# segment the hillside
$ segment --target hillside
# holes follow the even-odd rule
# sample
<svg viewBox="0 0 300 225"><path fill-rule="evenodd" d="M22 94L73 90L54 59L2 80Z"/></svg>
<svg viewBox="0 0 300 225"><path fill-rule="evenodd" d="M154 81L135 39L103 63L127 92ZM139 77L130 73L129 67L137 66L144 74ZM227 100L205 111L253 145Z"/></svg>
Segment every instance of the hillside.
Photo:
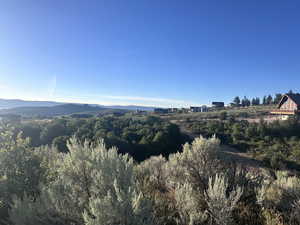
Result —
<svg viewBox="0 0 300 225"><path fill-rule="evenodd" d="M16 99L0 99L0 110L3 109L10 109L22 107L49 107L67 104L69 103L56 102L50 101L31 101ZM107 106L95 104L94 104L90 106L92 106L104 108L109 109L113 109L130 110L134 110L153 111L154 107L141 106L137 105L124 105L126 106L120 105L115 105Z"/></svg>
<svg viewBox="0 0 300 225"><path fill-rule="evenodd" d="M28 101L16 99L0 99L0 109L7 109L19 107L48 107L60 105L65 103L61 103L49 101Z"/></svg>
<svg viewBox="0 0 300 225"><path fill-rule="evenodd" d="M224 109L216 110L207 112L185 113L181 113L169 114L164 116L166 119L179 121L188 120L196 121L203 120L211 120L220 119L221 115L227 114L226 115L226 117L234 117L234 118L242 120L243 119L251 121L252 120L256 120L261 118L268 119L271 115L270 116L270 111L275 108L276 108L276 105L271 104L273 105L261 105L257 106L241 107L227 107Z"/></svg>
<svg viewBox="0 0 300 225"><path fill-rule="evenodd" d="M98 114L119 113L123 113L128 112L128 110L112 109L104 108L99 106L95 106L76 104L62 104L64 105L59 105L48 107L19 107L8 109L4 109L0 110L0 115L10 114L19 115L23 117L48 117L59 116L75 114L82 113L87 114L91 114L93 115Z"/></svg>

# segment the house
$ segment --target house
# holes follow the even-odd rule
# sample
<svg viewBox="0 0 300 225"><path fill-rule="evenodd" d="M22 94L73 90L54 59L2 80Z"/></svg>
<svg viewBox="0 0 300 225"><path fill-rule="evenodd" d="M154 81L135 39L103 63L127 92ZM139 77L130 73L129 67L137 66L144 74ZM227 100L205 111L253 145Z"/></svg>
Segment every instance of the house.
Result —
<svg viewBox="0 0 300 225"><path fill-rule="evenodd" d="M199 107L194 106L190 106L190 110L188 111L193 112L207 112L208 110L207 106L204 105Z"/></svg>
<svg viewBox="0 0 300 225"><path fill-rule="evenodd" d="M179 109L179 112L182 113L186 113L190 112L190 109L188 108L183 108Z"/></svg>
<svg viewBox="0 0 300 225"><path fill-rule="evenodd" d="M190 112L201 112L202 111L202 107L200 107L190 106Z"/></svg>
<svg viewBox="0 0 300 225"><path fill-rule="evenodd" d="M178 108L168 108L168 112L171 113L175 113L179 111Z"/></svg>
<svg viewBox="0 0 300 225"><path fill-rule="evenodd" d="M299 93L297 94L285 94L281 99L277 107L277 109L271 111L271 114L282 115L293 115L300 114L300 95Z"/></svg>
<svg viewBox="0 0 300 225"><path fill-rule="evenodd" d="M209 110L207 106L205 105L204 105L201 107L202 109L201 113L202 112L208 112Z"/></svg>
<svg viewBox="0 0 300 225"><path fill-rule="evenodd" d="M224 108L225 104L224 102L212 102L212 107L219 108Z"/></svg>

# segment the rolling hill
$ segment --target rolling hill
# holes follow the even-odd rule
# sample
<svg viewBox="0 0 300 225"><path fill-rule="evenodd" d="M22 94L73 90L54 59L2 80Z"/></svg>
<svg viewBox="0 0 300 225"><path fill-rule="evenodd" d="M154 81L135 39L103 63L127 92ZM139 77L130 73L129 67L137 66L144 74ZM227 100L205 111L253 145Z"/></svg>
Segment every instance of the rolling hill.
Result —
<svg viewBox="0 0 300 225"><path fill-rule="evenodd" d="M52 102L50 101L30 101L15 99L0 99L0 109L9 109L19 107L48 107L60 105L65 103Z"/></svg>
<svg viewBox="0 0 300 225"><path fill-rule="evenodd" d="M104 108L99 106L95 106L79 104L61 104L59 105L53 106L47 107L49 106L31 107L19 107L8 109L4 109L0 110L0 115L6 115L8 114L19 115L23 117L50 117L68 115L81 113L82 114L88 114L95 115L99 114L120 113L124 113L128 112L128 110L116 109L112 109Z"/></svg>
<svg viewBox="0 0 300 225"><path fill-rule="evenodd" d="M63 105L67 104L67 103L48 101L30 101L15 99L0 99L0 110L3 109L10 109L22 107L47 107ZM93 106L98 107L109 109L113 109L132 110L154 111L154 107L140 106L134 105L122 106L118 105L106 106L94 104L89 106ZM74 105L78 105L80 104L76 104ZM28 109L23 109L26 110Z"/></svg>

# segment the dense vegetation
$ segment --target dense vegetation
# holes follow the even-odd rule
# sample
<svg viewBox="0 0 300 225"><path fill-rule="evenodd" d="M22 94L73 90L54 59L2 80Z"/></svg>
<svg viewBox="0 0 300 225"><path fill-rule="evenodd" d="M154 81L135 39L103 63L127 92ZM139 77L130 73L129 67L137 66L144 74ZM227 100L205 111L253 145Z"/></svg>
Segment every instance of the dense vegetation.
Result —
<svg viewBox="0 0 300 225"><path fill-rule="evenodd" d="M35 148L29 147L28 141L19 137L16 141L8 134L1 142L2 146L0 153L0 224L21 225L132 225L207 225L211 224L222 225L244 224L263 225L300 224L300 179L295 176L290 176L285 172L279 171L273 176L263 169L249 170L222 161L218 155L221 149L220 142L217 138L206 139L202 137L195 139L193 143L185 145L181 153L171 154L168 160L161 156L156 156L136 165L130 156L118 154L117 148L107 148L102 141L82 143L73 137L68 144L69 153L59 153L52 147L43 147Z"/></svg>
<svg viewBox="0 0 300 225"><path fill-rule="evenodd" d="M109 116L86 118L75 118L69 117L46 120L2 121L0 128L0 225L212 225L300 225L300 179L296 173L286 168L296 168L300 161L300 126L298 118L272 123L239 121L221 112L218 120L185 121L185 128L200 136L191 142L181 133L178 126L158 117L148 116L131 117L127 116ZM253 167L246 165L240 165L231 160L223 160L223 144L226 144L264 160L268 167Z"/></svg>
<svg viewBox="0 0 300 225"><path fill-rule="evenodd" d="M237 121L233 118L228 118L225 114L223 119L227 118L227 120L217 120L195 121L186 123L186 127L192 131L193 133L207 137L216 134L223 144L230 145L242 151L251 153L255 157L263 160L272 167L277 169L285 167L295 168L299 169L300 161L300 124L298 118L292 118L286 121L279 121L277 120L271 123L267 123L262 120L258 123L249 123L247 120Z"/></svg>
<svg viewBox="0 0 300 225"><path fill-rule="evenodd" d="M11 122L4 123L0 128L0 133L10 132L13 134L15 140L19 135L23 138L29 138L29 146L36 147L43 145L53 145L61 152L68 152L67 144L67 140L73 136L77 137L81 141L88 140L92 142L103 138L108 147L117 146L120 153L128 153L135 159L139 161L154 155L162 155L167 156L171 153L179 150L186 139L180 132L179 128L175 125L156 117L151 116L139 118L133 118L125 116L107 116L103 117L95 117L84 119L72 118L68 117L64 118L58 118L47 121Z"/></svg>

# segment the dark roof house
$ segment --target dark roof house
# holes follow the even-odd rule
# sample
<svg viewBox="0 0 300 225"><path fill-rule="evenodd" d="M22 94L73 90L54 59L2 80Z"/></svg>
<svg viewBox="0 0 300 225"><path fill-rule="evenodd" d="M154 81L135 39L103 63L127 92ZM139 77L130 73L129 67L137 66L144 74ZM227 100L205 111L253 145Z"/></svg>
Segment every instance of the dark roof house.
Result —
<svg viewBox="0 0 300 225"><path fill-rule="evenodd" d="M281 99L278 105L276 110L271 111L272 114L285 115L295 115L300 113L300 94L285 94Z"/></svg>
<svg viewBox="0 0 300 225"><path fill-rule="evenodd" d="M212 106L217 108L221 108L225 106L225 103L223 102L212 102Z"/></svg>

